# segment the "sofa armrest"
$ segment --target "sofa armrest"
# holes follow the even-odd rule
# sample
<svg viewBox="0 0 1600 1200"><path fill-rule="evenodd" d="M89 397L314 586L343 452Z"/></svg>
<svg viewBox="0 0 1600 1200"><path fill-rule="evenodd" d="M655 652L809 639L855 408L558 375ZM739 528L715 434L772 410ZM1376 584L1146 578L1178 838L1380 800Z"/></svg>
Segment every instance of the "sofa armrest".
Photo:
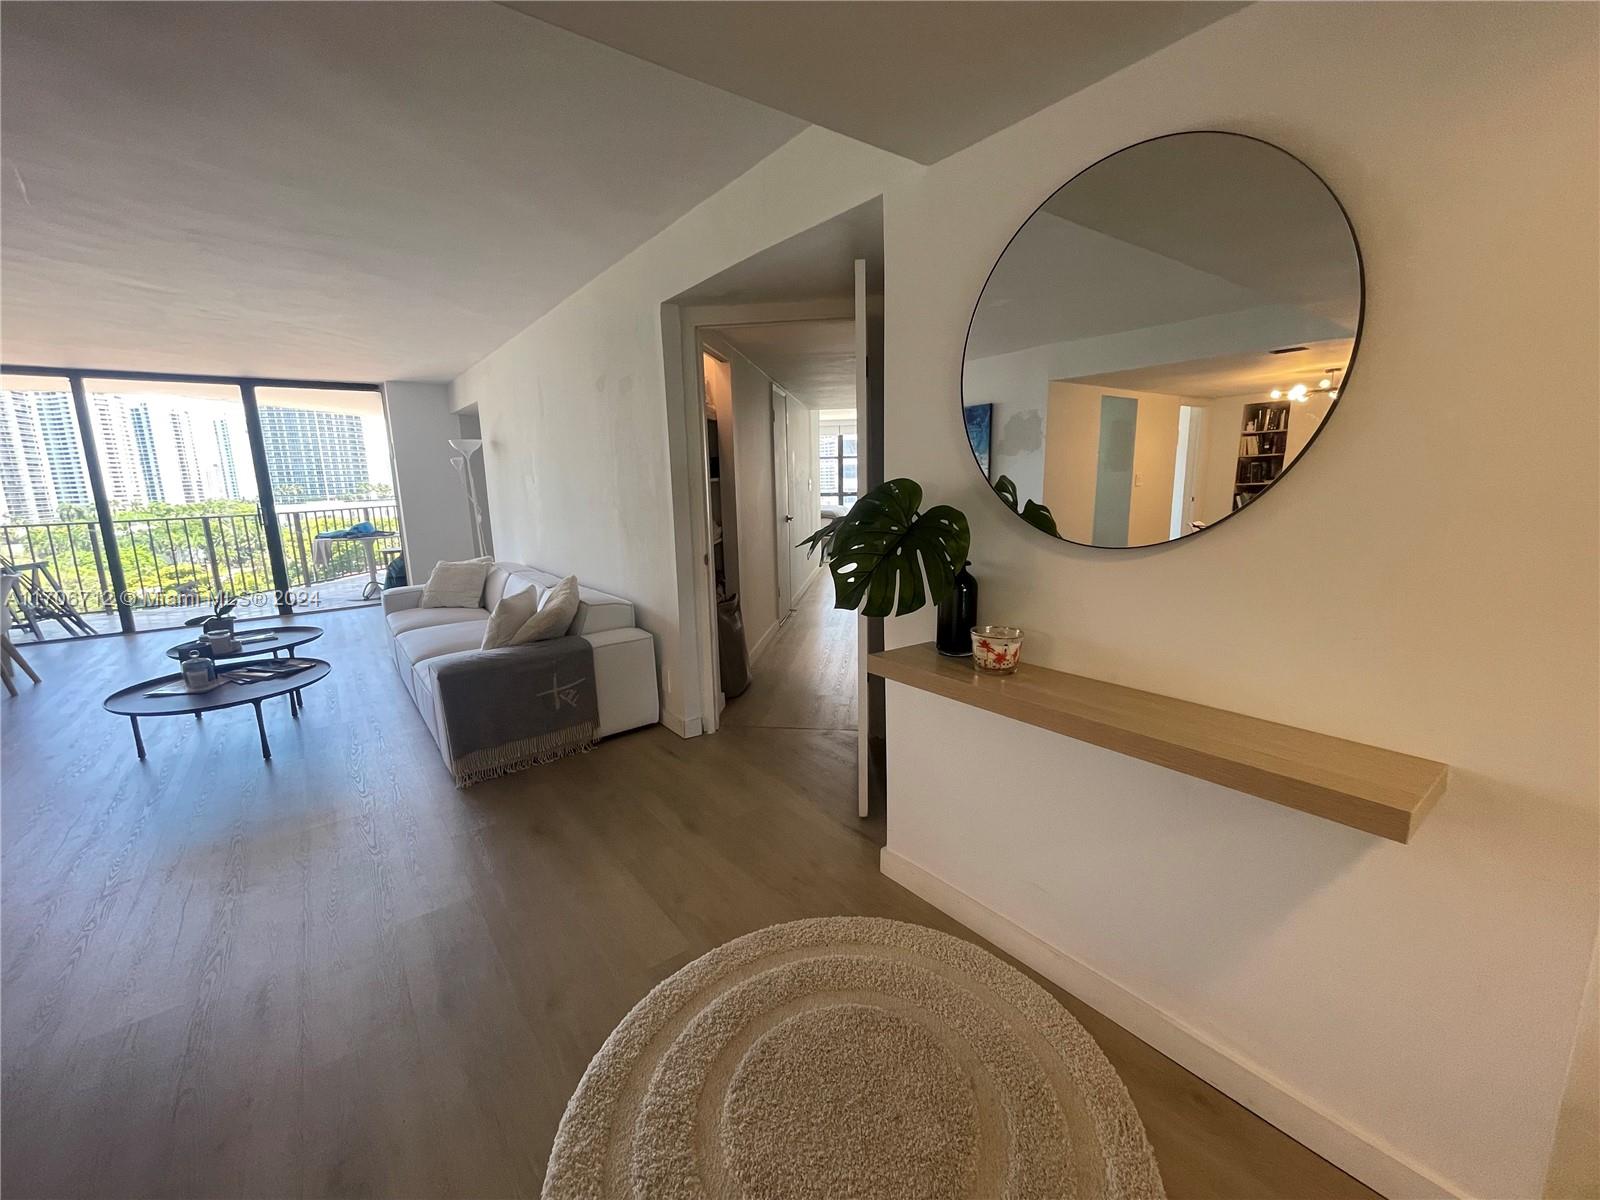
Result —
<svg viewBox="0 0 1600 1200"><path fill-rule="evenodd" d="M408 585L384 590L381 594L382 610L386 614L419 607L425 585Z"/></svg>

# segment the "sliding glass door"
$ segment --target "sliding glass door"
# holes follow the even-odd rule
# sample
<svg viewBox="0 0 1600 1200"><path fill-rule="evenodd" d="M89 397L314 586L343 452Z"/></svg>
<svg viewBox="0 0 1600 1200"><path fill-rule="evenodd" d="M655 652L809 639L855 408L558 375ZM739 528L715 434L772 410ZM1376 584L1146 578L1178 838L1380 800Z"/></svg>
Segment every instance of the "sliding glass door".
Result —
<svg viewBox="0 0 1600 1200"><path fill-rule="evenodd" d="M89 420L123 571L127 601L137 629L175 627L196 614L202 603L223 594L236 601L239 617L274 615L277 605L241 393L238 385L95 378L85 381Z"/></svg>
<svg viewBox="0 0 1600 1200"><path fill-rule="evenodd" d="M12 597L13 637L40 640L121 630L114 589L76 416L71 383L66 377L7 375L0 377L0 569L16 573L19 583Z"/></svg>
<svg viewBox="0 0 1600 1200"><path fill-rule="evenodd" d="M222 596L234 601L241 619L374 601L388 561L398 550L398 520L386 424L377 387L131 373L124 375L8 367L0 381L0 566L22 579L11 606L16 637L46 639L180 626Z"/></svg>
<svg viewBox="0 0 1600 1200"><path fill-rule="evenodd" d="M375 392L262 386L255 390L266 460L291 590L298 607L326 607L375 597L390 560L400 552L399 529L387 428L380 396Z"/></svg>

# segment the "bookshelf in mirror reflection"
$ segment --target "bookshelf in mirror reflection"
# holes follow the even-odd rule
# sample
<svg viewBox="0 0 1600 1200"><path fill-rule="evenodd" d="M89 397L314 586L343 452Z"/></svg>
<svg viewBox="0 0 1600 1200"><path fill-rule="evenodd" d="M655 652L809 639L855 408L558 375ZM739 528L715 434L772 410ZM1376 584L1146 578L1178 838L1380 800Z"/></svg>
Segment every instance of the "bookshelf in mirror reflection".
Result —
<svg viewBox="0 0 1600 1200"><path fill-rule="evenodd" d="M1242 412L1232 509L1236 511L1246 505L1278 478L1285 466L1290 407L1288 402L1262 402L1245 405Z"/></svg>

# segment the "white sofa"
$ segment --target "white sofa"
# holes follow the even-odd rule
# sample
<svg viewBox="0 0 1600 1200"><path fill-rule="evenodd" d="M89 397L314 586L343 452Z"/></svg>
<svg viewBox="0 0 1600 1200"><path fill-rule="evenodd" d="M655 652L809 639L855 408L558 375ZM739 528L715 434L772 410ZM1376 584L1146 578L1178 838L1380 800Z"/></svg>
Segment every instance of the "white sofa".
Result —
<svg viewBox="0 0 1600 1200"><path fill-rule="evenodd" d="M543 570L509 562L497 562L490 568L479 608L421 608L422 585L386 589L382 597L383 614L395 663L448 768L454 759L438 698L435 676L440 666L464 656L485 653L479 649L490 612L505 593L516 594L534 585L548 589L561 578ZM629 601L580 585L580 605L567 634L583 636L593 648L598 709L598 736L603 737L658 722L659 700L652 635L636 626L633 606Z"/></svg>

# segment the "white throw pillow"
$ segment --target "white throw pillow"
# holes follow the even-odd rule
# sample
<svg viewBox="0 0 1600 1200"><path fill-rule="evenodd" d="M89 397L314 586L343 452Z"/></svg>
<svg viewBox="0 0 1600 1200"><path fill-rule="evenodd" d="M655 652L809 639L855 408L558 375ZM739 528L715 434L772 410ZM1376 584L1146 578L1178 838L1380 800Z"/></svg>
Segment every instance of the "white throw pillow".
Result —
<svg viewBox="0 0 1600 1200"><path fill-rule="evenodd" d="M518 644L514 639L523 626L539 612L542 589L534 584L515 593L503 595L493 611L487 624L481 646L485 650Z"/></svg>
<svg viewBox="0 0 1600 1200"><path fill-rule="evenodd" d="M538 610L513 635L510 644L517 645L564 636L575 618L579 604L579 590L576 576L567 576L541 595Z"/></svg>
<svg viewBox="0 0 1600 1200"><path fill-rule="evenodd" d="M480 608L487 575L493 560L486 556L481 558L456 562L441 561L436 564L425 585L419 605L423 608Z"/></svg>

